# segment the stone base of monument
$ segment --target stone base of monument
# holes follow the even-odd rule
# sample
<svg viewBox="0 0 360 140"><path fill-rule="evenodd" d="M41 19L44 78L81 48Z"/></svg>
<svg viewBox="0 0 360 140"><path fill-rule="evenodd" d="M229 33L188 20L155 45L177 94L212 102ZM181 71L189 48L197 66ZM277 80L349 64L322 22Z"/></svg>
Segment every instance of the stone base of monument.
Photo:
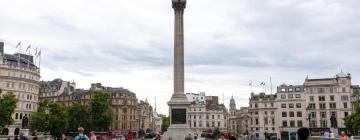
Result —
<svg viewBox="0 0 360 140"><path fill-rule="evenodd" d="M20 133L24 134L22 135L28 137L29 137L29 129L20 129Z"/></svg>
<svg viewBox="0 0 360 140"><path fill-rule="evenodd" d="M172 126L174 127L170 127L167 129L167 133L166 131L164 135L164 140L169 140L169 138L172 138L172 140L185 140L185 138L189 136L190 133L191 137L193 137L193 131L192 133L191 129L182 127L177 127L179 128Z"/></svg>

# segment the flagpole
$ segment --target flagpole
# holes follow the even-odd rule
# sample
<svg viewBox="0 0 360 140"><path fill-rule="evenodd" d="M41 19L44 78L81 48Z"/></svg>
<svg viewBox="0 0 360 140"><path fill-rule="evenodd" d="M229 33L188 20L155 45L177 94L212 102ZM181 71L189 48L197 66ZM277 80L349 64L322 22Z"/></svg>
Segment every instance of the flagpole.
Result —
<svg viewBox="0 0 360 140"><path fill-rule="evenodd" d="M31 50L30 49L31 45L28 45L30 46L26 49L29 50L28 53L28 69L30 69L30 52Z"/></svg>
<svg viewBox="0 0 360 140"><path fill-rule="evenodd" d="M270 75L270 82L271 94L273 94L272 79Z"/></svg>
<svg viewBox="0 0 360 140"><path fill-rule="evenodd" d="M20 64L20 60L21 46L21 41L19 42L17 47L19 47L18 56L18 67L21 68Z"/></svg>

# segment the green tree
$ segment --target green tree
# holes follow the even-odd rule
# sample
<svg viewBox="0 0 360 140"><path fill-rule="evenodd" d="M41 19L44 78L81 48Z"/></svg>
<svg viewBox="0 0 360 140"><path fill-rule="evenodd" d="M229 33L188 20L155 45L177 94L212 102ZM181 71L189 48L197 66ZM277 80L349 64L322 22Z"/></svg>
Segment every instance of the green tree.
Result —
<svg viewBox="0 0 360 140"><path fill-rule="evenodd" d="M162 132L168 131L167 130L167 129L170 125L170 121L169 117L163 117L162 120Z"/></svg>
<svg viewBox="0 0 360 140"><path fill-rule="evenodd" d="M39 107L37 112L33 113L31 117L30 118L30 129L44 132L49 131L51 135L56 137L60 137L62 133L66 131L68 126L68 113L64 106L61 104L51 101L46 100L39 103ZM48 114L45 114L46 110L48 110Z"/></svg>
<svg viewBox="0 0 360 140"><path fill-rule="evenodd" d="M90 110L91 126L92 130L99 131L105 131L109 130L110 125L112 120L113 114L111 106L109 101L110 93L103 91L94 91L92 94L92 96L90 104Z"/></svg>
<svg viewBox="0 0 360 140"><path fill-rule="evenodd" d="M69 130L75 132L76 132L78 127L90 128L90 118L89 111L88 107L83 105L79 103L76 103L72 105L72 106L68 108L69 116Z"/></svg>
<svg viewBox="0 0 360 140"><path fill-rule="evenodd" d="M1 92L0 95L0 133L4 127L13 123L13 118L12 120L11 114L14 113L16 107L16 103L17 101L16 96L11 92L9 92L1 96Z"/></svg>
<svg viewBox="0 0 360 140"><path fill-rule="evenodd" d="M357 104L355 104L355 112L352 114L344 118L345 122L346 129L347 128L349 129L355 134L354 132L358 132L356 131L360 130L360 106L357 102Z"/></svg>

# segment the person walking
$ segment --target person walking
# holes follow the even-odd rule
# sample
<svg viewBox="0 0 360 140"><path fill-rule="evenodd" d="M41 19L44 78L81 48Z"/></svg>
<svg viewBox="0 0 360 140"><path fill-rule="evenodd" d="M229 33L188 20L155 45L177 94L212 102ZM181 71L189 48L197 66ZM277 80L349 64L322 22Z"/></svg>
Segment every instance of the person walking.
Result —
<svg viewBox="0 0 360 140"><path fill-rule="evenodd" d="M323 135L324 140L329 140L330 138L330 133L327 131L325 131Z"/></svg>
<svg viewBox="0 0 360 140"><path fill-rule="evenodd" d="M84 128L80 127L78 129L78 134L75 138L75 140L89 140L89 139L84 133Z"/></svg>
<svg viewBox="0 0 360 140"><path fill-rule="evenodd" d="M96 140L96 136L94 132L92 130L90 133L90 140Z"/></svg>

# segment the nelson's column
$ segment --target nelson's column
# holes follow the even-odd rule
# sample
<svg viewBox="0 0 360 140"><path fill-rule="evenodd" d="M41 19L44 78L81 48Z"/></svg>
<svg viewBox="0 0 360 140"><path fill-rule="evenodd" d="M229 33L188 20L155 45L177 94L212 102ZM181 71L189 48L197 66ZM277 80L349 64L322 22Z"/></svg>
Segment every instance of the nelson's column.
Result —
<svg viewBox="0 0 360 140"><path fill-rule="evenodd" d="M170 136L175 140L184 140L187 135L191 132L188 125L187 121L190 102L188 101L184 92L184 35L183 20L183 16L184 10L186 6L186 0L172 0L172 7L174 10L175 14L174 37L174 92L172 95L171 99L168 103L169 107L170 125L167 132L166 131L165 137L167 140Z"/></svg>

